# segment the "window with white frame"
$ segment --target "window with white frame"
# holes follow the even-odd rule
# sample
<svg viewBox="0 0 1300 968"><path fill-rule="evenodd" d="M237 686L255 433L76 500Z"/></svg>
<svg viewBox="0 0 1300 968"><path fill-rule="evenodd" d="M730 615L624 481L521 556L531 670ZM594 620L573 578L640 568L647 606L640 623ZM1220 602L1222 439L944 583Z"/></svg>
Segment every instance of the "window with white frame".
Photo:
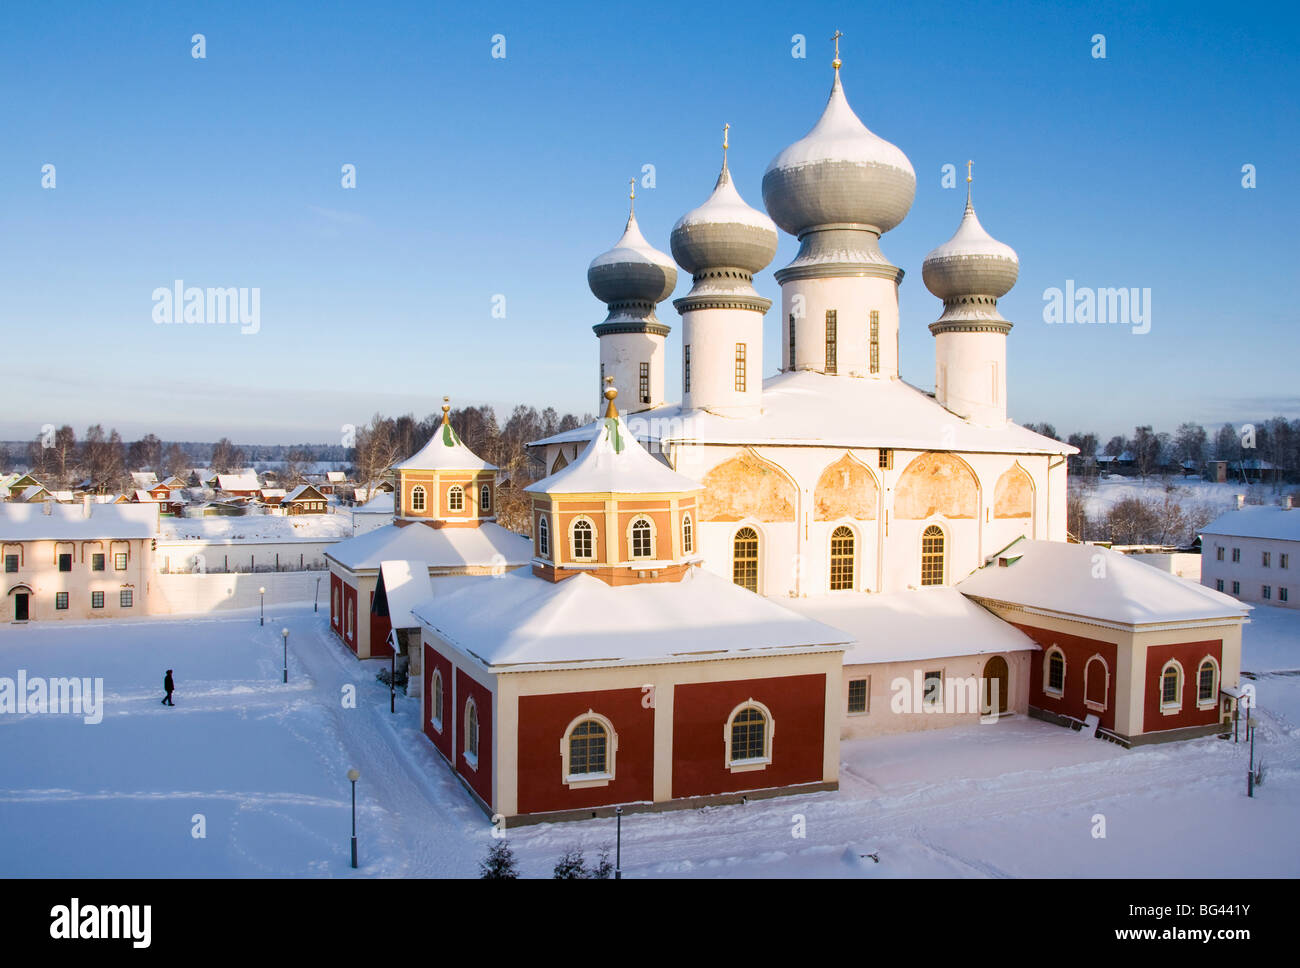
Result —
<svg viewBox="0 0 1300 968"><path fill-rule="evenodd" d="M1240 548L1232 548L1232 562L1239 563L1241 559L1241 552Z"/></svg>
<svg viewBox="0 0 1300 968"><path fill-rule="evenodd" d="M693 522L690 514L686 513L683 517L682 526L682 531L683 553L688 554L693 553Z"/></svg>
<svg viewBox="0 0 1300 968"><path fill-rule="evenodd" d="M615 777L615 760L617 748L617 737L611 720L589 709L570 723L561 739L562 781L572 788L607 785Z"/></svg>
<svg viewBox="0 0 1300 968"><path fill-rule="evenodd" d="M96 609L100 609L104 607L104 591L93 591L91 594L91 600L92 608Z"/></svg>
<svg viewBox="0 0 1300 968"><path fill-rule="evenodd" d="M1218 670L1217 665L1212 657L1208 656L1202 660L1198 670L1198 681L1197 698L1198 706L1204 707L1216 705L1218 692Z"/></svg>
<svg viewBox="0 0 1300 968"><path fill-rule="evenodd" d="M448 510L458 512L463 510L464 506L464 489L459 485L453 485L448 489L447 498Z"/></svg>
<svg viewBox="0 0 1300 968"><path fill-rule="evenodd" d="M1044 681L1043 688L1045 693L1059 697L1063 695L1066 667L1064 652L1059 647L1053 646L1049 651L1045 659L1044 668Z"/></svg>
<svg viewBox="0 0 1300 968"><path fill-rule="evenodd" d="M471 697L467 700L465 708L464 737L464 758L471 767L477 767L479 750L479 719L475 700Z"/></svg>
<svg viewBox="0 0 1300 968"><path fill-rule="evenodd" d="M133 606L133 590L129 589L121 589L120 592L119 601L120 607L127 608Z"/></svg>
<svg viewBox="0 0 1300 968"><path fill-rule="evenodd" d="M769 708L751 698L734 709L728 718L724 731L726 765L733 772L764 768L772 762L772 745L774 733L774 724Z"/></svg>
<svg viewBox="0 0 1300 968"><path fill-rule="evenodd" d="M571 547L572 559L580 561L589 561L594 559L595 533L595 526L589 519L579 518L572 523L571 530Z"/></svg>
<svg viewBox="0 0 1300 968"><path fill-rule="evenodd" d="M128 554L124 552L114 553L114 564L115 570L127 570Z"/></svg>
<svg viewBox="0 0 1300 968"><path fill-rule="evenodd" d="M547 516L541 515L538 520L538 550L539 556L546 558L550 558L549 543L549 526Z"/></svg>
<svg viewBox="0 0 1300 968"><path fill-rule="evenodd" d="M649 518L643 516L635 519L632 523L630 531L631 558L653 558L653 527Z"/></svg>
<svg viewBox="0 0 1300 968"><path fill-rule="evenodd" d="M480 511L484 513L491 511L492 498L491 497L491 489L489 485L483 484L480 488Z"/></svg>
<svg viewBox="0 0 1300 968"><path fill-rule="evenodd" d="M1289 568L1289 554L1285 553L1279 553L1279 568L1284 569Z"/></svg>
<svg viewBox="0 0 1300 968"><path fill-rule="evenodd" d="M436 731L442 732L443 726L444 702L445 698L442 674L440 670L435 668L431 677L430 700L430 722Z"/></svg>
<svg viewBox="0 0 1300 968"><path fill-rule="evenodd" d="M1261 553L1262 559L1262 567L1271 567L1271 554L1268 550Z"/></svg>
<svg viewBox="0 0 1300 968"><path fill-rule="evenodd" d="M1183 681L1182 668L1176 660L1171 660L1162 668L1160 680L1161 700L1161 708L1163 712L1171 712L1180 709L1182 704L1182 689Z"/></svg>

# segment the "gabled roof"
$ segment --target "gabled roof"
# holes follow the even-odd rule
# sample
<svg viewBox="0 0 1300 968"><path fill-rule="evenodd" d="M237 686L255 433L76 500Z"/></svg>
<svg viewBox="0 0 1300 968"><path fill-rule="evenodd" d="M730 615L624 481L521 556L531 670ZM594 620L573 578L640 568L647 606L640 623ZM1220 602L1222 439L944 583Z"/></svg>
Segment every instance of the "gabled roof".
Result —
<svg viewBox="0 0 1300 968"><path fill-rule="evenodd" d="M135 471L130 473L133 483L137 489L148 489L156 485L158 481L156 474L152 472L147 472Z"/></svg>
<svg viewBox="0 0 1300 968"><path fill-rule="evenodd" d="M423 470L496 470L495 466L481 459L465 446L449 422L449 406L443 406L443 423L425 445L415 455L395 465L394 469Z"/></svg>
<svg viewBox="0 0 1300 968"><path fill-rule="evenodd" d="M694 480L676 472L649 454L629 431L621 416L616 414L599 420L594 435L583 452L563 469L525 488L526 493L554 495L568 493L656 493L697 491L703 486Z"/></svg>
<svg viewBox="0 0 1300 968"><path fill-rule="evenodd" d="M1300 509L1286 509L1276 506L1251 506L1224 513L1202 529L1202 534L1235 537L1247 537L1294 541L1300 541Z"/></svg>
<svg viewBox="0 0 1300 968"><path fill-rule="evenodd" d="M1125 626L1141 626L1212 620L1242 620L1252 608L1229 596L1162 571L1135 558L1099 546L1023 539L1015 541L991 562L956 585L963 594L979 599L1023 606L1029 610Z"/></svg>
<svg viewBox="0 0 1300 968"><path fill-rule="evenodd" d="M815 651L839 651L850 637L839 630L809 619L695 566L679 580L613 586L584 573L554 584L523 569L498 576L479 576L439 579L432 598L412 609L419 620L445 640L490 667L508 669L566 666L582 667L672 661L698 661Z"/></svg>
<svg viewBox="0 0 1300 968"><path fill-rule="evenodd" d="M433 591L427 563L421 561L388 560L381 562L379 583L376 592L376 605L380 604L381 595L392 627L400 629L415 628L420 624L411 612L413 608L432 597Z"/></svg>
<svg viewBox="0 0 1300 968"><path fill-rule="evenodd" d="M238 474L218 474L214 476L216 483L217 489L225 491L256 491L261 488L261 484L255 472L248 471Z"/></svg>
<svg viewBox="0 0 1300 968"><path fill-rule="evenodd" d="M305 483L297 486L282 499L281 504L288 504L301 499L315 500L322 501L326 500L325 496L314 486L310 484Z"/></svg>
<svg viewBox="0 0 1300 968"><path fill-rule="evenodd" d="M401 526L390 524L332 545L325 553L326 557L353 571L378 569L384 560L420 560L435 568L450 568L499 565L509 567L528 564L533 556L532 542L491 522L485 522L476 527L433 528L420 523Z"/></svg>

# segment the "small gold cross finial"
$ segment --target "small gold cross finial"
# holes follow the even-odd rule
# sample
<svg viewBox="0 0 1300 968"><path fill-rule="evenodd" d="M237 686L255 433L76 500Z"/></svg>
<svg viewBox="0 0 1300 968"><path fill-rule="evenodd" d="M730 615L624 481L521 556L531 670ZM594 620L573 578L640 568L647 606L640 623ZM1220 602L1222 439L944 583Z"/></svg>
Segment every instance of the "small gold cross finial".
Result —
<svg viewBox="0 0 1300 968"><path fill-rule="evenodd" d="M614 385L614 376L608 376L604 379L607 386L603 394L605 398L608 402L605 416L608 418L617 418L618 412L615 403L618 392Z"/></svg>
<svg viewBox="0 0 1300 968"><path fill-rule="evenodd" d="M967 181L969 183L973 181L972 172L973 161L968 160L967 165L968 170Z"/></svg>
<svg viewBox="0 0 1300 968"><path fill-rule="evenodd" d="M630 189L629 193L630 205L630 213L634 215L635 185L635 178L631 178L629 182Z"/></svg>
<svg viewBox="0 0 1300 968"><path fill-rule="evenodd" d="M449 419L449 412L450 408L449 401L450 400L449 396L444 396L442 409L443 415L443 424L447 423Z"/></svg>
<svg viewBox="0 0 1300 968"><path fill-rule="evenodd" d="M841 63L839 52L839 39L845 35L837 29L833 35L832 39L835 46L835 54L832 64L834 69L837 70L841 67Z"/></svg>
<svg viewBox="0 0 1300 968"><path fill-rule="evenodd" d="M723 151L723 167L726 168L727 158L727 152L729 145L729 141L728 137L730 124L725 122L724 126Z"/></svg>

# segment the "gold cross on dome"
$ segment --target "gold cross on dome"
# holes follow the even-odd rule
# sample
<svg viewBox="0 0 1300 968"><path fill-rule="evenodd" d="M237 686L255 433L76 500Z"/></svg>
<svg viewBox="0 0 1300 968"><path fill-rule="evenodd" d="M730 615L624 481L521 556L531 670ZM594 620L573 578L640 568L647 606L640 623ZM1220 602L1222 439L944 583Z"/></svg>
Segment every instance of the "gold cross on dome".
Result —
<svg viewBox="0 0 1300 968"><path fill-rule="evenodd" d="M723 150L724 154L723 159L723 165L726 166L727 156L727 151L729 146L728 139L729 127L730 127L729 123L725 123L724 126Z"/></svg>
<svg viewBox="0 0 1300 968"><path fill-rule="evenodd" d="M635 186L636 178L630 178L629 183L630 189L629 193L630 205L630 213L634 214Z"/></svg>
<svg viewBox="0 0 1300 968"><path fill-rule="evenodd" d="M972 172L973 161L968 160L967 165L968 170L967 181L969 183L973 181Z"/></svg>
<svg viewBox="0 0 1300 968"><path fill-rule="evenodd" d="M837 70L840 68L841 64L839 53L839 39L845 35L837 29L833 35L832 39L835 46L835 51L833 63L833 67Z"/></svg>

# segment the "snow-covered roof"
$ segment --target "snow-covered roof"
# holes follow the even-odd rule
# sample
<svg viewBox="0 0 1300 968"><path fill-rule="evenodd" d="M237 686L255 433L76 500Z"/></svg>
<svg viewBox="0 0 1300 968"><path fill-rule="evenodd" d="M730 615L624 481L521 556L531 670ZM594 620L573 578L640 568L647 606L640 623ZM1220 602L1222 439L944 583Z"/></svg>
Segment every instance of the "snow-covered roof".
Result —
<svg viewBox="0 0 1300 968"><path fill-rule="evenodd" d="M628 430L621 416L602 418L586 449L571 463L558 472L524 488L527 493L557 494L568 493L662 493L700 490L701 484L674 471L645 451Z"/></svg>
<svg viewBox="0 0 1300 968"><path fill-rule="evenodd" d="M352 571L378 569L384 560L420 560L435 568L500 565L510 567L529 563L533 555L532 542L491 522L485 522L476 527L433 528L421 523L400 526L391 524L334 544L325 555Z"/></svg>
<svg viewBox="0 0 1300 968"><path fill-rule="evenodd" d="M1250 607L1229 596L1168 573L1129 556L1099 546L1026 539L1019 539L1001 552L995 560L958 583L957 588L970 597L1022 606L1029 610L1128 626L1142 626L1216 619L1226 621L1244 618Z"/></svg>
<svg viewBox="0 0 1300 968"><path fill-rule="evenodd" d="M450 424L444 407L444 421L423 448L406 460L394 465L394 469L437 470L496 470L495 466L481 459L465 446Z"/></svg>
<svg viewBox="0 0 1300 968"><path fill-rule="evenodd" d="M42 493L49 493L43 485L30 485L24 488L20 493L18 500L21 502L29 502L33 501Z"/></svg>
<svg viewBox="0 0 1300 968"><path fill-rule="evenodd" d="M431 598L433 592L427 564L422 561L386 560L381 563L380 572L391 625L395 628L405 629L418 627L419 622L412 613L412 609Z"/></svg>
<svg viewBox="0 0 1300 968"><path fill-rule="evenodd" d="M701 410L684 410L679 403L633 414L629 424L639 439L676 443L754 445L766 444L913 449L1026 454L1073 454L1077 449L1010 422L999 428L981 427L942 407L934 398L901 380L861 378L803 370L779 374L764 381L761 415L749 417L725 417ZM577 442L590 439L595 427L591 425L551 436L534 444Z"/></svg>
<svg viewBox="0 0 1300 968"><path fill-rule="evenodd" d="M322 494L311 484L305 483L299 485L286 495L281 502L283 504L291 503L299 499L308 491L312 491L315 497L324 499Z"/></svg>
<svg viewBox="0 0 1300 968"><path fill-rule="evenodd" d="M584 573L555 584L523 570L492 577L451 578L437 581L434 596L413 610L417 618L447 642L501 672L540 667L613 665L671 661L696 661L840 649L847 639L843 632L796 613L695 566L678 581L639 583L615 587Z"/></svg>
<svg viewBox="0 0 1300 968"><path fill-rule="evenodd" d="M346 474L342 471L327 471L325 475L326 479L329 483L342 483L346 481Z"/></svg>
<svg viewBox="0 0 1300 968"><path fill-rule="evenodd" d="M1220 515L1201 530L1202 534L1235 537L1247 537L1295 541L1300 541L1300 509L1287 509L1276 506L1249 506Z"/></svg>
<svg viewBox="0 0 1300 968"><path fill-rule="evenodd" d="M264 499L268 499L277 497L284 498L287 492L284 488L261 488L259 494Z"/></svg>
<svg viewBox="0 0 1300 968"><path fill-rule="evenodd" d="M216 474L217 488L224 491L255 491L260 489L261 484L255 472L249 471L238 474Z"/></svg>
<svg viewBox="0 0 1300 968"><path fill-rule="evenodd" d="M16 541L33 540L65 540L154 537L158 532L158 505L153 502L141 504L49 504L49 514L45 514L45 506L37 504L0 504L0 540Z"/></svg>
<svg viewBox="0 0 1300 968"><path fill-rule="evenodd" d="M953 587L939 586L880 594L844 593L815 596L790 600L788 607L799 613L844 631L854 640L844 657L844 665L919 660L946 657L1033 650L1038 647L1027 635L974 602Z"/></svg>
<svg viewBox="0 0 1300 968"><path fill-rule="evenodd" d="M152 472L143 472L138 471L129 473L136 488L144 489L148 489L156 485L158 481L156 474Z"/></svg>
<svg viewBox="0 0 1300 968"><path fill-rule="evenodd" d="M379 492L363 504L352 509L352 514L382 514L393 515L395 511L395 502L393 493Z"/></svg>

